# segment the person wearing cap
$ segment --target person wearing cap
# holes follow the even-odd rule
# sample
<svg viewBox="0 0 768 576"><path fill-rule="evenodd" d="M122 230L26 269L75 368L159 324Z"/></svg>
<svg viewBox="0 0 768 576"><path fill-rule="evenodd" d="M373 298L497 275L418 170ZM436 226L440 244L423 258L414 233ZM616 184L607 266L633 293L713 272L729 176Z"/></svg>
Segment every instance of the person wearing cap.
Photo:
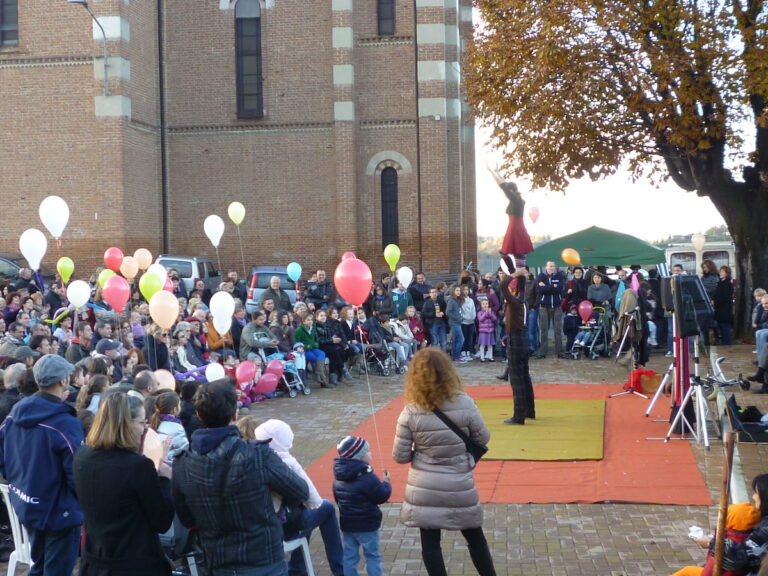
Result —
<svg viewBox="0 0 768 576"><path fill-rule="evenodd" d="M20 347L15 351L14 356L16 359L23 363L28 367L32 367L35 361L41 354L37 352L28 346L25 345Z"/></svg>
<svg viewBox="0 0 768 576"><path fill-rule="evenodd" d="M389 473L385 470L383 474L383 482L374 474L371 465L372 457L368 442L361 437L347 436L341 440L337 446L339 457L334 460L334 473L333 494L339 508L340 523L343 539L343 562L345 575L357 574L357 566L359 562L359 548L362 547L366 562L366 569L369 576L381 575L381 558L379 547L382 513L379 505L388 501L392 491Z"/></svg>
<svg viewBox="0 0 768 576"><path fill-rule="evenodd" d="M194 401L196 412L205 427L192 432L189 450L178 455L173 462L173 498L178 517L185 526L197 528L206 557L206 562L211 575L286 575L287 571L284 554L282 525L274 510L270 492L276 493L283 501L296 504L309 498L307 483L290 469L265 442L244 441L234 423L237 418L237 396L229 380L202 383L195 394Z"/></svg>
<svg viewBox="0 0 768 576"><path fill-rule="evenodd" d="M120 382L123 377L122 363L121 363L119 350L121 346L119 341L108 338L102 338L97 342L95 353L101 355L106 356L112 362L113 370L111 377L112 383Z"/></svg>
<svg viewBox="0 0 768 576"><path fill-rule="evenodd" d="M18 402L0 427L0 472L13 488L10 492L11 504L29 534L31 555L34 565L29 574L58 575L70 575L77 560L83 516L76 495L73 477L73 459L76 451L83 442L83 429L73 408L64 402L68 395L69 377L76 367L60 356L49 354L41 358L34 366L33 373L39 392Z"/></svg>

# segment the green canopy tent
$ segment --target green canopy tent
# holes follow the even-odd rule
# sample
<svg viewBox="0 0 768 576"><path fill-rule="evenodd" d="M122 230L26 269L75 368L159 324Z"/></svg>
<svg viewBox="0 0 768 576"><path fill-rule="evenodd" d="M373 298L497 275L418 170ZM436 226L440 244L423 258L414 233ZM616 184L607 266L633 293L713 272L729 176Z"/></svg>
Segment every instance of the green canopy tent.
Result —
<svg viewBox="0 0 768 576"><path fill-rule="evenodd" d="M582 265L586 266L639 265L651 265L665 262L665 254L664 250L630 235L617 232L593 226L587 229L542 244L527 256L527 264L532 267L544 267L547 261L553 261L559 266L568 266L562 259L561 254L564 249L569 248L576 250L580 256Z"/></svg>

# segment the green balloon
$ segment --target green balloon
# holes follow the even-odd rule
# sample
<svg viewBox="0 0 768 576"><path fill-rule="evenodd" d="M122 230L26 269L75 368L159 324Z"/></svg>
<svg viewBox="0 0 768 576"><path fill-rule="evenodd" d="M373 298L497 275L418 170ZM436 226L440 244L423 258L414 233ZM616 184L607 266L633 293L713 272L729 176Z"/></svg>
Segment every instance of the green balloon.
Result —
<svg viewBox="0 0 768 576"><path fill-rule="evenodd" d="M68 257L61 257L57 263L57 270L62 279L64 283L69 283L70 278L74 271L74 263L72 259Z"/></svg>
<svg viewBox="0 0 768 576"><path fill-rule="evenodd" d="M115 275L115 272L110 269L104 269L99 275L98 279L98 283L101 288L103 288L107 280L111 277Z"/></svg>
<svg viewBox="0 0 768 576"><path fill-rule="evenodd" d="M163 280L158 276L152 273L144 273L139 280L139 288L146 301L149 301L153 295L160 291L163 287Z"/></svg>

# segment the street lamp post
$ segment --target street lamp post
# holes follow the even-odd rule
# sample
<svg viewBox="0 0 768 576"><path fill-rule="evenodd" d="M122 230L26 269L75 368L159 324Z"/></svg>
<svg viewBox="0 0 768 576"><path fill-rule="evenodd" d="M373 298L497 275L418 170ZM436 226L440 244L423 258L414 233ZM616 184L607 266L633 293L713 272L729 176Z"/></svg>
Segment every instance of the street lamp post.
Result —
<svg viewBox="0 0 768 576"><path fill-rule="evenodd" d="M102 25L93 13L88 5L87 0L69 0L67 1L73 4L79 4L83 6L100 29L103 37L104 53L103 60L104 58L104 95L105 97L109 96L108 65L108 49L106 33Z"/></svg>

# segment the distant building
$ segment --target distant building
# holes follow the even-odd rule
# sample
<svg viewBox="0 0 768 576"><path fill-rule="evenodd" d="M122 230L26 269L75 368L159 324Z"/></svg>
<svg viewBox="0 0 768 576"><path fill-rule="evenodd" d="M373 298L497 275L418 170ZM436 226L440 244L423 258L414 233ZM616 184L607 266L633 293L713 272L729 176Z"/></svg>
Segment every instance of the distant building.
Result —
<svg viewBox="0 0 768 576"><path fill-rule="evenodd" d="M240 229L248 265L298 263L331 269L345 250L352 250L376 271L385 267L381 252L386 243L398 243L403 253L402 263L434 273L453 271L477 257L473 123L461 96L461 51L471 27L471 0L251 0L159 1L92 0L89 5L108 38L107 83L105 87L102 32L82 6L65 0L0 0L0 197L3 207L3 230L0 251L18 251L18 235L28 227L42 227L36 211L41 199L54 193L68 201L72 214L59 251L76 259L76 276L98 264L105 248L114 245L131 254L135 249L216 256L202 229L205 216L219 213L228 225L219 250L223 266L241 268L238 234L226 215L229 202L239 200L248 212ZM58 256L53 244L44 262L52 265Z"/></svg>

